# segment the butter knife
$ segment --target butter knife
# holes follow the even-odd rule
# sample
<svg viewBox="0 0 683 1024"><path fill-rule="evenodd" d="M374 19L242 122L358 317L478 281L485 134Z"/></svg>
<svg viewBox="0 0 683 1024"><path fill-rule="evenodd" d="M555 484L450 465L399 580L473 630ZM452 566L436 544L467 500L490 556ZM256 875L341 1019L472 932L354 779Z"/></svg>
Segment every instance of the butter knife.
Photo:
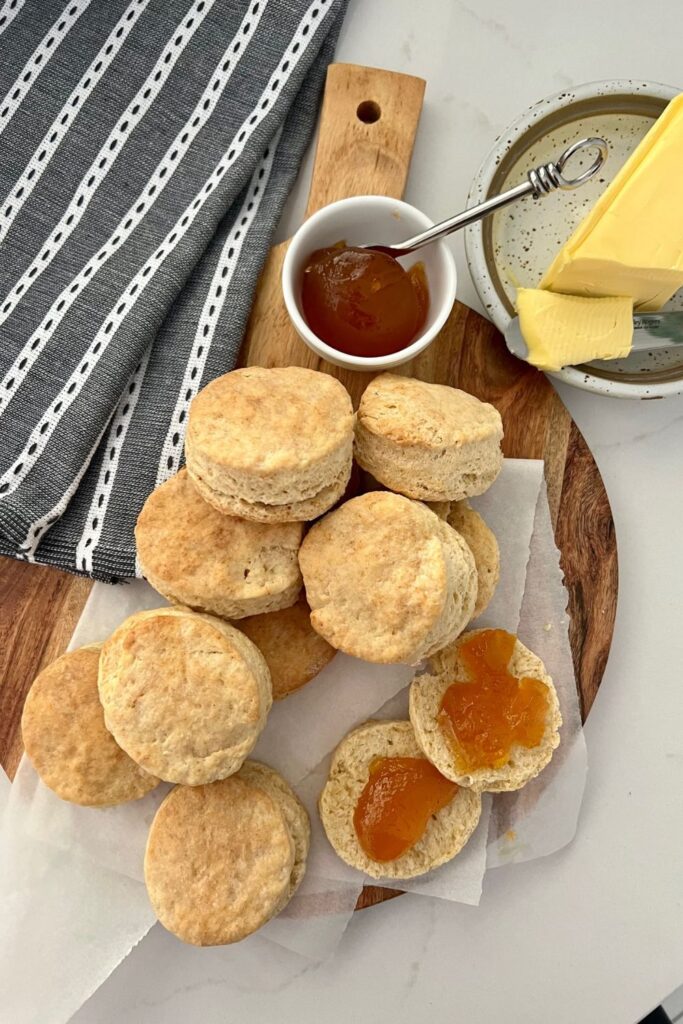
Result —
<svg viewBox="0 0 683 1024"><path fill-rule="evenodd" d="M679 311L636 314L632 317L634 330L631 352L653 351L683 345L683 312ZM526 360L528 356L528 348L521 331L518 317L514 317L508 325L504 333L506 344L510 352L518 358Z"/></svg>

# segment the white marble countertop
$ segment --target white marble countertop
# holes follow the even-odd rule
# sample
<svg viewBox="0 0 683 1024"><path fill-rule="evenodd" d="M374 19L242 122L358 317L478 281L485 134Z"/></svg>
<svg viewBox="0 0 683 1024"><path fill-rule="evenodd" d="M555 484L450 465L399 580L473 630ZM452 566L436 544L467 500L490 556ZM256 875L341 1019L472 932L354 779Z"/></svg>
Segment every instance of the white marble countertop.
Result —
<svg viewBox="0 0 683 1024"><path fill-rule="evenodd" d="M620 402L562 388L562 396L597 457L613 507L619 547L620 594L614 642L603 685L586 727L590 766L588 786L577 837L570 847L547 859L490 872L479 909L409 895L354 917L334 960L323 966L311 966L278 948L258 972L244 964L240 947L199 950L179 944L157 926L73 1020L79 1024L174 1024L186 1021L303 1024L323 1019L327 1024L444 1021L576 1024L633 1024L683 981L683 686L682 545L683 479L683 400ZM390 68L426 77L428 86L406 198L438 220L462 207L474 170L500 130L531 102L564 87L598 79L635 77L682 85L680 0L603 0L575 5L486 0L352 0L338 50L338 60ZM466 269L461 239L455 241L463 302L478 305ZM296 226L303 206L303 188L290 207L284 229Z"/></svg>

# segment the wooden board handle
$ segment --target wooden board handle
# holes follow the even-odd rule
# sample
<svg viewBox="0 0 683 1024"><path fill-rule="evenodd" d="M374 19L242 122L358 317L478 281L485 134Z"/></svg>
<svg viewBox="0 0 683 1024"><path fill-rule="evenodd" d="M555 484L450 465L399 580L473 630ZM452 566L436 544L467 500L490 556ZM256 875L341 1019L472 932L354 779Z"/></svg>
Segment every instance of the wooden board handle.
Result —
<svg viewBox="0 0 683 1024"><path fill-rule="evenodd" d="M331 64L328 70L320 120L320 126L306 216L335 200L362 194L379 194L400 198L404 191L426 84L423 79L385 70L347 64Z"/></svg>

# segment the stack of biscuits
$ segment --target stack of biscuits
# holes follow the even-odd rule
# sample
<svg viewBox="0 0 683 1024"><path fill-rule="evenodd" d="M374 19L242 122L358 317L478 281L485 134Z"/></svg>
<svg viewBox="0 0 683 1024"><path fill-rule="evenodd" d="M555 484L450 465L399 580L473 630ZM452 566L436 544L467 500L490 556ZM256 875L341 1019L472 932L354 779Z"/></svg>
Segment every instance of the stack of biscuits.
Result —
<svg viewBox="0 0 683 1024"><path fill-rule="evenodd" d="M104 643L71 652L40 673L27 699L22 724L26 750L43 781L63 799L94 807L138 799L162 781L174 784L152 822L145 860L145 877L153 907L165 927L184 940L199 945L236 942L263 925L291 899L305 871L311 829L306 812L284 779L270 768L248 759L264 726L273 700L285 698L316 677L338 650L372 662L417 664L427 659L429 672L416 678L410 722L367 724L341 741L319 806L327 835L341 857L373 876L408 877L447 861L461 849L478 822L482 789L514 788L507 776L459 781L458 796L432 818L423 837L392 865L374 863L360 848L351 819L373 758L392 755L429 759L448 780L455 771L432 726L460 635L488 604L498 582L499 554L495 537L466 499L485 491L501 470L502 423L496 409L461 391L384 373L368 386L356 415L343 385L326 374L297 367L249 367L226 374L203 389L191 404L186 441L186 467L152 492L138 517L136 535L139 566L149 582L171 605L129 616ZM552 755L559 716L555 702L542 749L515 766L514 785L534 774ZM363 493L348 497L354 457L364 477ZM548 679L534 655L522 650L537 678Z"/></svg>
<svg viewBox="0 0 683 1024"><path fill-rule="evenodd" d="M137 521L136 536L139 563L144 576L168 601L234 621L263 651L273 677L273 697L282 698L313 678L338 649L372 662L415 664L451 643L490 600L498 578L500 557L494 536L466 499L487 489L502 466L502 424L497 409L461 391L389 374L380 375L367 388L355 418L350 397L340 382L328 375L298 367L275 368L249 367L220 376L197 395L190 409L186 445L187 467L151 493ZM350 481L354 453L357 463L368 475L366 492L341 503ZM318 520L304 536L307 521Z"/></svg>
<svg viewBox="0 0 683 1024"><path fill-rule="evenodd" d="M47 667L34 681L23 709L22 730L25 749L43 782L64 800L95 808L116 805L142 797L163 782L175 784L158 809L150 831L144 867L149 896L159 919L181 939L199 946L241 940L280 911L292 897L304 874L310 838L308 814L285 780L273 770L247 758L263 728L272 702L271 679L264 657L248 637L221 618L180 607L165 607L130 615L105 642L76 649Z"/></svg>
<svg viewBox="0 0 683 1024"><path fill-rule="evenodd" d="M286 523L312 520L327 511L343 495L351 473L353 437L353 412L350 398L342 384L330 376L300 367L273 368L249 367L223 375L204 388L193 401L190 409L185 450L188 470L199 493L220 512L264 523Z"/></svg>
<svg viewBox="0 0 683 1024"><path fill-rule="evenodd" d="M365 485L371 489L331 512L309 530L298 554L313 626L333 647L368 661L417 663L454 641L475 615L482 613L494 591L499 576L499 554L496 539L478 514L467 505L467 498L485 492L502 468L502 422L497 409L460 390L384 373L369 384L360 401L355 424L354 458L369 477Z"/></svg>

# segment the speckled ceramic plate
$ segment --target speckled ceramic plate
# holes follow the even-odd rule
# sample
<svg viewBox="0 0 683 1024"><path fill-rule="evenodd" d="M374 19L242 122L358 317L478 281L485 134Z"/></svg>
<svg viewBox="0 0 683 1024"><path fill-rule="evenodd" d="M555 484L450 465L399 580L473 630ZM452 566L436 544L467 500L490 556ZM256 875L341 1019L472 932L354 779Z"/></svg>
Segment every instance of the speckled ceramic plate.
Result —
<svg viewBox="0 0 683 1024"><path fill-rule="evenodd" d="M517 287L535 287L557 251L602 192L672 97L681 90L661 84L625 80L592 83L556 94L535 104L503 132L485 159L471 186L468 205L473 205L523 181L528 170L555 158L574 140L588 136L602 136L608 141L610 153L603 173L574 192L556 192L538 201L523 200L466 229L465 243L470 272L483 305L498 328L503 332L514 312L514 298ZM683 393L683 361L680 349L638 353L622 360L594 362L561 370L553 376L575 386L616 397L656 398ZM666 309L683 309L683 290L667 304ZM582 166L579 158L572 162L572 173ZM587 165L595 154L589 153L585 159Z"/></svg>

